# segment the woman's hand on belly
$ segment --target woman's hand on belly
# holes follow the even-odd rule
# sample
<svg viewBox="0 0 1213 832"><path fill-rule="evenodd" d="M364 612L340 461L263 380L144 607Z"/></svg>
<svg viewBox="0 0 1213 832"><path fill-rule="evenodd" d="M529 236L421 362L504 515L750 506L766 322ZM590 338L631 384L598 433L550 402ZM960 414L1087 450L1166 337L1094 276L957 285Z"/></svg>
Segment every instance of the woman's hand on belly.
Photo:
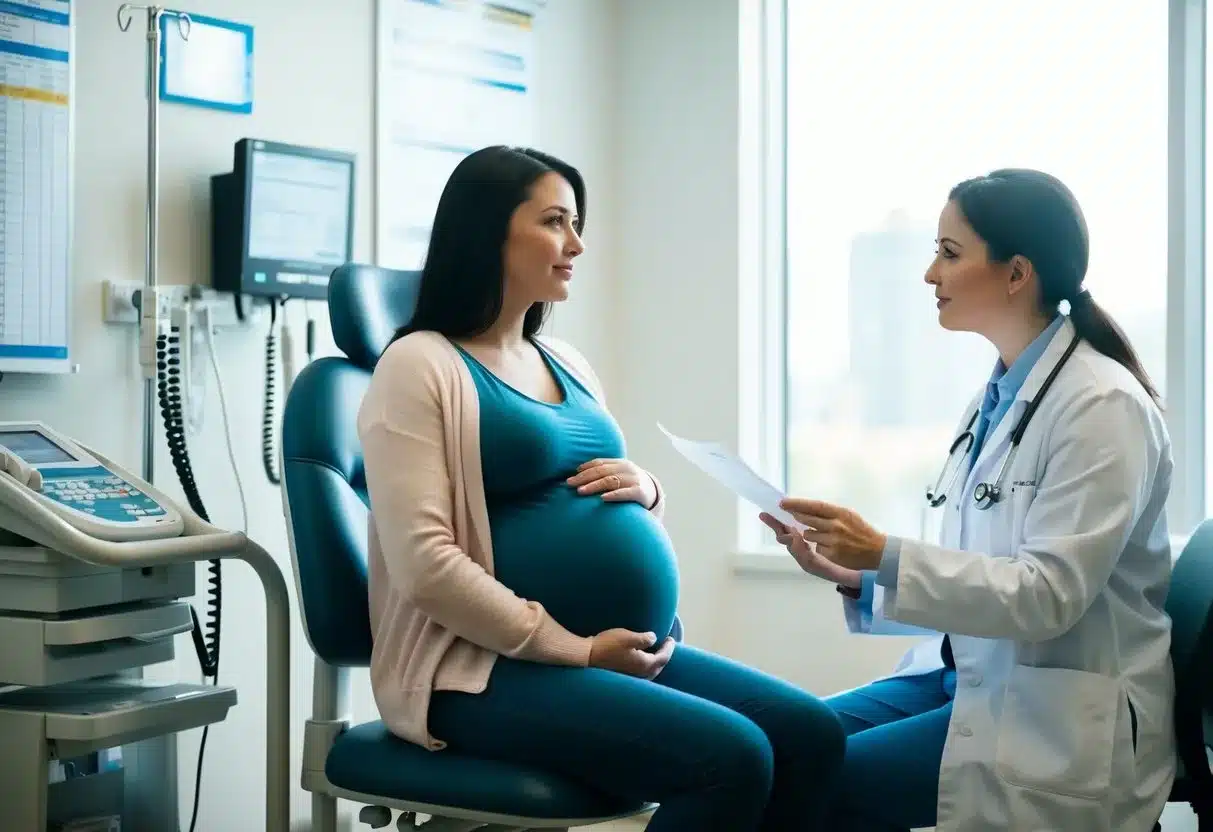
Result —
<svg viewBox="0 0 1213 832"><path fill-rule="evenodd" d="M584 496L600 494L605 502L635 502L648 509L653 508L658 496L655 483L645 471L634 463L625 459L593 459L578 467L578 473L568 479L567 483Z"/></svg>
<svg viewBox="0 0 1213 832"><path fill-rule="evenodd" d="M657 652L650 652L657 639L653 633L640 633L617 628L605 631L593 637L589 661L589 666L610 670L645 679L654 679L664 668L672 655L675 645L674 639L667 637Z"/></svg>

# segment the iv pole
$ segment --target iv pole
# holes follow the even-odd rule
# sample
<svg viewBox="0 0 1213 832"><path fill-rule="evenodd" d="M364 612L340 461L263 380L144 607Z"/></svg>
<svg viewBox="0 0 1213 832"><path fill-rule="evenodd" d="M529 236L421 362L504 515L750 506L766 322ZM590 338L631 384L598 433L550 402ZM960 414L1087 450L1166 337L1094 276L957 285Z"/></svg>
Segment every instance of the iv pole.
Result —
<svg viewBox="0 0 1213 832"><path fill-rule="evenodd" d="M159 94L161 66L160 55L160 19L166 15L176 18L179 33L183 40L188 40L191 23L188 14L160 6L124 3L116 10L119 29L125 33L130 27L134 10L146 11L148 136L145 274L144 286L139 298L140 319L139 348L144 381L142 478L149 483L153 483L157 370L157 342L160 320L158 274L159 141Z"/></svg>
<svg viewBox="0 0 1213 832"><path fill-rule="evenodd" d="M158 6L124 3L117 9L117 23L122 32L129 31L135 11L146 11L147 130L147 153L144 285L136 298L136 307L140 312L139 341L139 358L143 380L142 479L149 483L153 482L158 369L157 364L157 343L160 327L160 300L158 284L159 136L159 109L161 18L165 15L176 16L179 33L183 40L188 39L191 24L188 15ZM160 752L165 759L157 761L175 771L176 744L174 736L165 737ZM170 796L169 803L173 808L165 810L169 817L160 817L151 823L170 822L174 828L179 828L175 801ZM169 784L175 793L176 777L170 777Z"/></svg>

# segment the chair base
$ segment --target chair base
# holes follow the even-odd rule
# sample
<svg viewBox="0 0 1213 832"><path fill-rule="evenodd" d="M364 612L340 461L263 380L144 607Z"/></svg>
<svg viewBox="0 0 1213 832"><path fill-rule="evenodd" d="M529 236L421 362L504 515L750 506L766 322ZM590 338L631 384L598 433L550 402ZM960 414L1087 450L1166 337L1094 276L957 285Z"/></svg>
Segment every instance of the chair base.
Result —
<svg viewBox="0 0 1213 832"><path fill-rule="evenodd" d="M336 800L345 800L366 806L359 819L375 828L383 828L390 820L390 809L406 814L397 821L397 830L423 828L428 832L510 832L558 832L642 815L656 808L655 804L645 804L617 812L573 817L537 817L481 811L453 806L399 799L361 792L337 786L330 781L325 769L333 745L351 728L346 720L323 721L310 720L306 723L301 787L312 795L312 832L337 832ZM423 826L416 822L416 815L430 816Z"/></svg>
<svg viewBox="0 0 1213 832"><path fill-rule="evenodd" d="M324 794L312 790L313 823L311 832L337 832L336 817L336 801L340 799L360 804L365 808L359 814L359 822L370 824L372 828L382 828L375 822L382 816L380 812L369 811L377 808L388 812L395 810L405 814L403 821L398 821L397 830L423 829L427 832L567 832L572 829L640 816L655 809L656 805L650 805L638 811L596 818L533 818L477 813L450 807L434 806L390 800L377 796L362 794L334 787L329 784ZM416 815L430 816L423 825L417 821ZM332 826L324 821L331 816ZM306 781L303 788L310 790Z"/></svg>

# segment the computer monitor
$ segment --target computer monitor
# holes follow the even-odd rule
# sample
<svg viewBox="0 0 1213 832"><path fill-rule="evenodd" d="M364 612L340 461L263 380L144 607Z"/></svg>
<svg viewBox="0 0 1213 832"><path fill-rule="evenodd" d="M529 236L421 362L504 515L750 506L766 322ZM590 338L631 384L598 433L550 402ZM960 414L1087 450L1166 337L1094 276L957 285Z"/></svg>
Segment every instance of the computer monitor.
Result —
<svg viewBox="0 0 1213 832"><path fill-rule="evenodd" d="M351 260L354 207L355 157L348 153L246 138L236 142L233 172L211 176L212 250L212 285L219 290L260 297L326 299L329 276L336 267Z"/></svg>

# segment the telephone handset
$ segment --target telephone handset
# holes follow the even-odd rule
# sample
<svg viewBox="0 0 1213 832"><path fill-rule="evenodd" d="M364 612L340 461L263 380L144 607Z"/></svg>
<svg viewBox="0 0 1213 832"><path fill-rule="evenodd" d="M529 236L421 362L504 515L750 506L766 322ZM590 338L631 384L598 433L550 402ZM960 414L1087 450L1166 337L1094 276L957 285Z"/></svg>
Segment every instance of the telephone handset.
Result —
<svg viewBox="0 0 1213 832"><path fill-rule="evenodd" d="M184 520L171 504L128 480L126 476L101 462L69 438L38 422L0 422L0 451L4 471L32 491L38 500L80 531L100 540L121 542L180 536L184 529Z"/></svg>

